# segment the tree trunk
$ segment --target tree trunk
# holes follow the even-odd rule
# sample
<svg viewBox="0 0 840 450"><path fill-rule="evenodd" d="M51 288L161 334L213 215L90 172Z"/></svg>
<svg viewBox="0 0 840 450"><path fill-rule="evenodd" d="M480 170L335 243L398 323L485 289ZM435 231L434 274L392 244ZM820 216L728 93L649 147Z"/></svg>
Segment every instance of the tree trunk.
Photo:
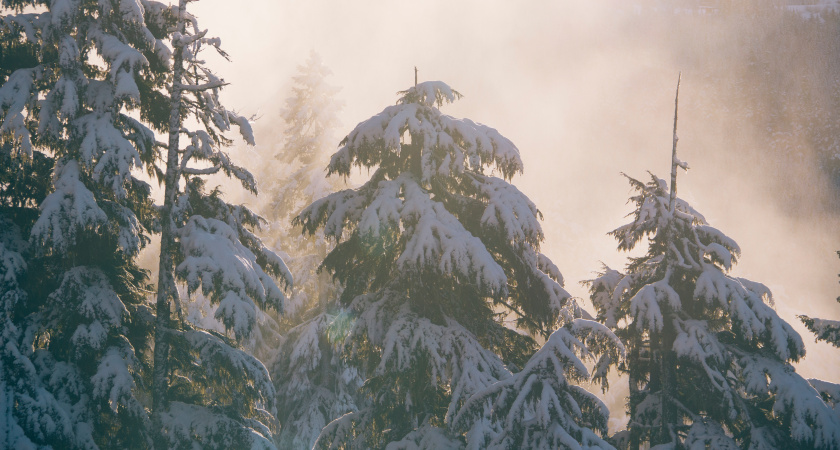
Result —
<svg viewBox="0 0 840 450"><path fill-rule="evenodd" d="M629 407L630 421L628 425L629 431L629 438L628 443L629 449L634 450L639 449L642 436L642 431L637 424L641 423L637 413L637 407L640 402L640 396L639 387L642 382L637 375L644 370L641 367L641 352L640 347L643 345L641 337L632 338L634 342L631 346L630 354L628 358L629 386Z"/></svg>
<svg viewBox="0 0 840 450"><path fill-rule="evenodd" d="M659 432L659 440L656 444L668 443L676 440L677 427L679 427L676 406L674 400L676 396L675 375L675 366L676 362L673 347L676 336L676 330L674 326L674 314L669 310L664 316L663 330L661 335L659 365L655 370L659 370L662 384L661 391L661 410L660 414L661 420L661 426Z"/></svg>
<svg viewBox="0 0 840 450"><path fill-rule="evenodd" d="M168 449L168 441L163 434L161 415L167 408L167 398L169 367L168 361L169 351L170 309L172 300L177 301L177 292L174 280L174 266L173 255L175 243L174 238L174 223L172 219L172 212L178 190L179 170L178 154L181 123L181 82L183 75L183 45L173 40L173 78L170 93L170 114L168 148L166 164L164 205L161 211L161 245L159 263L158 288L156 300L155 343L152 394L152 422L156 450ZM187 0L179 0L179 10L178 31L183 35L185 31L184 13Z"/></svg>

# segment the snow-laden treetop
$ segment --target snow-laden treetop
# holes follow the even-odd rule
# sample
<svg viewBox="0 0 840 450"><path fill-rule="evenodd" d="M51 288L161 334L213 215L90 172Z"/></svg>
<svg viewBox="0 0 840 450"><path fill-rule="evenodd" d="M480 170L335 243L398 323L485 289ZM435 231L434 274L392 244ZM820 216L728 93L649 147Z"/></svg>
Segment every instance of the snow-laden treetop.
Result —
<svg viewBox="0 0 840 450"><path fill-rule="evenodd" d="M374 170L370 179L357 189L340 191L313 202L295 220L310 234L323 229L325 236L337 242L337 247L324 261L324 268L335 272L337 278L349 280L342 298L349 303L356 296L398 280L411 284L411 279L433 273L458 286L469 285L483 296L493 297L515 311L530 331L544 333L553 327L570 296L562 287L563 279L556 267L538 250L544 236L540 221L542 216L532 201L507 180L523 167L517 147L494 129L467 119L458 119L442 114L435 106L456 99L461 95L442 82L425 82L404 91L398 102L357 125L344 140L329 164L329 172L348 175L352 165ZM357 261L366 261L370 258L383 270L368 276L359 276Z"/></svg>
<svg viewBox="0 0 840 450"><path fill-rule="evenodd" d="M329 172L347 176L352 165L368 167L375 166L386 167L410 157L400 153L405 152L403 145L406 131L410 134L411 148L419 151L419 160L416 167L424 182L439 175L448 176L461 173L469 168L480 173L485 166L495 166L507 180L517 172L522 172L523 167L517 147L493 128L465 119L458 119L442 114L435 106L450 103L462 96L440 80L421 83L405 91L397 103L358 125L341 143L341 147L329 163Z"/></svg>

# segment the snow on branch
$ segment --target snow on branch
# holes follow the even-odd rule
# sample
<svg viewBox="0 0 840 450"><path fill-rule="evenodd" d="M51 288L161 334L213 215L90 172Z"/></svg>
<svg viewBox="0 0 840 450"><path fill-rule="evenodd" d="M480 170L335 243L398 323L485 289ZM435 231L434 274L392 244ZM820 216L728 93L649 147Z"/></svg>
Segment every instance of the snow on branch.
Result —
<svg viewBox="0 0 840 450"><path fill-rule="evenodd" d="M239 180L243 187L251 192L256 194L256 182L253 176L248 170L233 163L228 155L207 131L203 130L190 131L185 129L181 131L190 138L190 144L185 148L179 170L182 175L192 175L211 174L221 170L227 175ZM199 169L186 166L193 160L203 161L211 164L212 168ZM250 125L246 122L247 129L250 133Z"/></svg>
<svg viewBox="0 0 840 450"><path fill-rule="evenodd" d="M47 248L52 248L61 251L74 243L76 235L79 230L92 229L106 224L108 220L107 216L97 203L92 193L80 179L80 170L77 162L73 160L58 162L55 171L54 191L47 196L40 206L41 214L32 229L31 234L34 239L40 242Z"/></svg>
<svg viewBox="0 0 840 450"><path fill-rule="evenodd" d="M748 393L764 397L769 392L773 394L772 413L789 417L791 437L798 442L816 448L840 448L840 418L827 407L816 390L788 364L755 355L743 355L740 362L744 369L745 385ZM789 416L787 411L794 411Z"/></svg>
<svg viewBox="0 0 840 450"><path fill-rule="evenodd" d="M253 118L250 119L243 116L239 115L232 111L227 111L227 116L231 123L235 124L239 128L240 134L247 144L252 146L256 145L252 127L251 124Z"/></svg>
<svg viewBox="0 0 840 450"><path fill-rule="evenodd" d="M590 376L591 381L601 384L604 391L608 388L607 376L611 366L619 364L626 359L626 349L620 339L606 326L593 320L578 318L570 322L569 330L584 346L578 348L578 356L582 359L591 359L596 361L595 365Z"/></svg>
<svg viewBox="0 0 840 450"><path fill-rule="evenodd" d="M51 2L49 10L49 16L53 26L59 27L73 20L75 16L80 10L80 0L55 0Z"/></svg>
<svg viewBox="0 0 840 450"><path fill-rule="evenodd" d="M364 440L362 436L354 436L355 424L369 420L369 413L362 411L353 411L345 414L333 420L324 427L321 431L312 448L340 448L341 445L348 444L354 444L360 448L364 448Z"/></svg>
<svg viewBox="0 0 840 450"><path fill-rule="evenodd" d="M474 186L480 193L479 198L485 201L487 205L481 218L481 223L486 226L501 229L506 239L518 246L529 245L537 251L544 236L540 223L542 216L532 201L514 186L499 178L477 174L471 176Z"/></svg>
<svg viewBox="0 0 840 450"><path fill-rule="evenodd" d="M386 289L382 293L357 297L351 306L352 310L361 311L348 338L348 342L355 336L366 338L381 350L382 357L371 375L382 375L389 373L413 370L420 354L427 363L433 385L438 383L450 385L452 392L446 418L453 417L462 402L471 395L498 380L507 377L509 373L498 356L483 347L472 333L455 321L447 318L444 324L437 324L412 312L403 294Z"/></svg>
<svg viewBox="0 0 840 450"><path fill-rule="evenodd" d="M121 340L123 345L109 348L101 358L95 374L91 379L94 398L105 398L111 410L115 413L125 410L135 418L143 418L147 415L143 405L134 395L136 387L134 376L140 370L138 361L130 345L127 340Z"/></svg>
<svg viewBox="0 0 840 450"><path fill-rule="evenodd" d="M27 264L21 252L25 248L26 244L21 235L18 227L10 220L0 214L0 288L5 292L10 292L19 288L20 279L26 271ZM7 310L0 307L0 314Z"/></svg>
<svg viewBox="0 0 840 450"><path fill-rule="evenodd" d="M359 124L342 142L342 147L332 156L328 172L348 176L351 166L370 167L394 164L403 151L402 137L406 131L411 134L412 145L420 145L420 162L423 180L429 180L437 175L448 176L462 173L466 170L481 172L485 166L495 165L507 179L524 168L516 145L492 128L466 119L457 119L444 115L430 104L406 101L386 108L382 112Z"/></svg>
<svg viewBox="0 0 840 450"><path fill-rule="evenodd" d="M89 38L95 43L101 56L110 64L109 77L113 80L119 81L118 73L121 69L125 69L128 76L133 78L133 73L142 67L146 67L149 63L145 56L138 50L123 42L117 37L109 34L97 27L93 27L88 33Z"/></svg>
<svg viewBox="0 0 840 450"><path fill-rule="evenodd" d="M178 333L179 339L184 339L187 347L194 350L205 369L236 380L237 389L242 390L236 394L241 394L250 399L257 399L265 404L270 404L274 396L274 387L267 370L262 363L244 350L233 346L224 338L216 334L202 330L186 330Z"/></svg>
<svg viewBox="0 0 840 450"><path fill-rule="evenodd" d="M840 347L840 321L816 318L811 318L804 315L800 315L799 318L808 329L816 335L816 340L822 340L832 344L836 347Z"/></svg>
<svg viewBox="0 0 840 450"><path fill-rule="evenodd" d="M216 89L230 84L220 79L209 81L209 82L198 85L194 84L179 84L177 87L182 90L195 92Z"/></svg>
<svg viewBox="0 0 840 450"><path fill-rule="evenodd" d="M451 214L441 203L431 200L428 193L409 177L403 175L393 182L401 185L403 198L400 213L400 217L409 237L404 250L397 260L398 265L408 268L435 267L440 273L461 275L471 280L478 286L483 287L494 293L502 293L506 291L507 276L485 247L482 241L468 232L456 217ZM371 207L363 212L360 224L364 224ZM386 186L390 182L381 182Z"/></svg>
<svg viewBox="0 0 840 450"><path fill-rule="evenodd" d="M63 305L67 309L66 313L78 314L83 321L72 334L71 340L74 346L79 349L101 349L112 329L122 326L122 319L128 312L121 299L116 293L104 273L98 269L86 267L75 267L65 272L58 289L50 295L50 299L58 304Z"/></svg>
<svg viewBox="0 0 840 450"><path fill-rule="evenodd" d="M131 170L142 165L141 157L134 144L126 138L120 130L116 128L112 117L107 113L94 112L80 117L73 122L74 129L82 139L80 148L81 154L81 161L85 164L93 167L93 178L105 183L114 193L118 199L126 196L126 185L132 177Z"/></svg>
<svg viewBox="0 0 840 450"><path fill-rule="evenodd" d="M602 270L595 279L585 281L584 283L589 286L590 297L597 311L607 327L614 329L623 315L622 309L622 295L625 289L619 289L618 286L622 281L629 282L629 278L626 278L622 273L603 265Z"/></svg>
<svg viewBox="0 0 840 450"><path fill-rule="evenodd" d="M589 392L570 383L569 380L580 381L590 378L588 371L578 357L579 352L586 352L585 345L564 327L554 332L547 341L531 358L521 372L499 381L472 395L452 422L457 428L468 428L469 446L473 448L595 448L612 449L610 445L597 435L594 430L604 434L609 414L606 405ZM489 412L488 421L481 418Z"/></svg>
<svg viewBox="0 0 840 450"><path fill-rule="evenodd" d="M451 88L445 83L441 81L426 81L418 84L404 91L397 93L403 95L398 101L398 103L417 103L428 107L441 106L445 103L452 103L463 95Z"/></svg>
<svg viewBox="0 0 840 450"><path fill-rule="evenodd" d="M400 440L388 443L384 450L460 450L463 446L459 441L448 435L443 429L432 426L427 421L415 430L413 430Z"/></svg>
<svg viewBox="0 0 840 450"><path fill-rule="evenodd" d="M294 220L295 224L301 225L307 232L314 233L319 226L323 226L324 235L339 241L345 238L345 227L349 224L351 233L358 222L368 200L368 193L376 185L369 182L357 190L348 189L333 193L315 201L304 209Z"/></svg>
<svg viewBox="0 0 840 450"><path fill-rule="evenodd" d="M205 37L208 31L209 30L205 29L197 33L184 35L177 31L173 33L172 38L173 45L177 47L179 46L184 47L195 43L199 41Z"/></svg>
<svg viewBox="0 0 840 450"><path fill-rule="evenodd" d="M0 25L4 28L3 32L22 32L26 40L30 43L40 43L36 30L40 31L45 25L45 21L44 14L7 14L0 17Z"/></svg>
<svg viewBox="0 0 840 450"><path fill-rule="evenodd" d="M674 212L669 211L670 202L667 182L650 173L651 182L644 183L624 174L637 194L630 198L630 202L636 205L635 211L631 214L633 221L608 233L619 241L619 250L632 250L643 238L656 236L660 232L668 228L670 223L676 219L676 226L691 228L706 225L706 219L686 202L678 197L674 199ZM719 238L725 247L731 240L710 227L706 230L711 238Z"/></svg>
<svg viewBox="0 0 840 450"><path fill-rule="evenodd" d="M164 424L165 436L169 437L169 447L174 448L245 448L265 450L276 448L271 440L270 431L264 426L260 427L253 421L242 421L231 418L220 409L184 403L175 401L171 403L168 410L162 414L162 423Z"/></svg>
<svg viewBox="0 0 840 450"><path fill-rule="evenodd" d="M681 302L679 296L673 288L665 281L661 280L652 284L644 285L630 300L630 312L635 319L636 323L653 331L661 331L664 325L664 318L659 304L667 304L674 310L678 310L681 306Z"/></svg>
<svg viewBox="0 0 840 450"><path fill-rule="evenodd" d="M685 439L684 444L685 448L706 448L720 450L738 450L742 448L732 439L720 425L713 421L709 420L698 420L692 424ZM758 445L749 448L766 448ZM753 442L758 443L754 440Z"/></svg>
<svg viewBox="0 0 840 450"><path fill-rule="evenodd" d="M494 259L480 239L472 235L442 204L431 199L428 192L424 189L408 174L402 174L394 180L371 181L357 191L351 190L340 191L317 201L302 211L297 220L307 229L313 229L323 223L325 235L339 239L347 226L361 236L378 237L387 230L404 229L402 250L397 259L397 263L401 268L419 270L430 268L440 273L465 277L489 292L501 293L506 290L507 278L504 271Z"/></svg>
<svg viewBox="0 0 840 450"><path fill-rule="evenodd" d="M24 111L36 97L34 90L34 82L41 72L40 67L30 69L21 69L14 71L0 88L0 113L2 113L0 124L0 135L8 133L20 142L21 147L25 154L31 157L33 151L30 132L27 128Z"/></svg>
<svg viewBox="0 0 840 450"><path fill-rule="evenodd" d="M768 288L762 284L743 279L730 277L714 266L706 266L697 279L693 298L703 299L710 304L715 303L728 312L733 325L738 327L738 331L749 341L764 342L777 355L783 360L797 360L805 354L804 343L799 334L768 305L772 298Z"/></svg>
<svg viewBox="0 0 840 450"><path fill-rule="evenodd" d="M270 276L264 272L257 261L257 256L240 242L238 234L227 224L216 219L193 216L179 232L182 253L186 256L176 269L177 274L186 281L189 291L194 292L201 286L203 294L219 305L215 315L227 328L233 330L238 337L245 337L250 334L256 322L256 300L261 308L270 307L281 310L286 297Z"/></svg>

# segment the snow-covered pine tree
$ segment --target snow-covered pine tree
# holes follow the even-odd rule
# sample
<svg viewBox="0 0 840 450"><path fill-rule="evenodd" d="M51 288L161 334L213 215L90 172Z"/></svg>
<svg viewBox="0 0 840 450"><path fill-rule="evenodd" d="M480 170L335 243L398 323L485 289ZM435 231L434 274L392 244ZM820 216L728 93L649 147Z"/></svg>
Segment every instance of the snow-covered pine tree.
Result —
<svg viewBox="0 0 840 450"><path fill-rule="evenodd" d="M327 178L325 169L335 146L335 130L339 123L337 115L343 104L334 98L339 89L328 84L325 78L332 73L321 61L320 55L312 51L305 64L298 67L298 74L293 77L292 92L280 114L286 125L280 139L280 146L270 147L272 154L262 168L261 179L266 180L266 185L262 190L265 200L260 207L269 222L268 237L279 250L281 246L289 256L287 261L295 280L295 287L286 305L284 321L288 324L301 324L300 316L313 306L332 300L337 296L336 288L329 278L315 273L329 250L326 240L320 231L308 237L302 236L300 227L292 226L292 220L302 208L340 188L342 183L336 178Z"/></svg>
<svg viewBox="0 0 840 450"><path fill-rule="evenodd" d="M278 413L281 431L276 440L282 448L311 448L323 427L337 417L357 409L355 399L361 380L354 368L349 367L339 353L341 339L337 339L345 316L338 302L338 285L328 274L316 271L330 248L321 230L312 235L301 235L300 226L292 226L292 219L303 207L339 189L340 179L326 177L325 168L333 151L335 130L338 124L337 114L343 105L333 97L339 90L325 82L331 71L322 63L318 54L313 51L294 77L292 92L280 114L286 125L278 138L279 145L267 147L271 153L260 169L260 179L265 181L260 208L269 223L263 238L288 255L285 259L296 282L280 321L281 345L259 349L273 361L269 368L276 386Z"/></svg>
<svg viewBox="0 0 840 450"><path fill-rule="evenodd" d="M840 422L805 379L797 375L791 364L806 354L803 342L794 329L774 312L770 289L759 283L728 275L740 252L736 242L708 224L702 215L676 196L676 168L688 166L676 157L676 114L671 185L653 175L648 183L627 177L637 194L630 199L636 205L632 222L609 232L619 241L619 250L632 250L645 238L648 242L647 254L631 259L624 274L608 268L589 284L599 319L619 335L629 351L625 368L630 384L628 431L623 433L629 448L638 448L643 442L661 448L840 448Z"/></svg>
<svg viewBox="0 0 840 450"><path fill-rule="evenodd" d="M57 0L52 2L4 0L1 7L17 10L0 18L0 48L13 50L20 58L4 59L0 89L0 176L3 180L0 204L2 271L2 338L0 354L0 404L4 417L0 432L0 448L53 448L142 447L151 444L144 401L152 315L143 302L148 275L133 262L154 224L148 184L134 177L132 169L146 167L154 158L154 133L128 113L137 110L142 117L150 115L143 87L155 85L170 53L157 34L163 5L148 1ZM37 12L21 13L24 7L31 7Z"/></svg>
<svg viewBox="0 0 840 450"><path fill-rule="evenodd" d="M168 140L164 174L164 204L159 207L161 219L161 250L156 308L152 419L157 435L155 447L272 448L274 389L265 366L237 344L254 332L258 309L282 310L284 295L272 277L279 277L287 285L291 285L291 276L283 261L252 232L264 220L244 206L227 204L218 188L208 190L207 176L221 173L240 182L245 189L256 193L255 181L250 173L232 162L225 149L231 142L224 134L235 125L250 145L255 144L248 119L226 109L220 102L219 93L225 83L209 69L199 55L202 50L210 48L225 57L218 38L207 38L207 31L199 28L197 19L186 11L187 0L181 0L173 10L174 17L172 77L168 97L169 105ZM183 316L176 281L184 282L190 295L199 290L217 306L215 316L227 329L228 335L195 328ZM182 148L180 139L183 135L188 142Z"/></svg>
<svg viewBox="0 0 840 450"><path fill-rule="evenodd" d="M337 243L322 264L343 286L340 302L348 308L349 322L344 344L347 357L366 379L361 389L365 404L325 426L315 447L366 448L448 448L464 446L466 439L461 430L472 426L472 419L456 427L453 420L470 397L511 376L509 368L524 367L537 347L534 339L505 326L507 320L534 336L549 337L549 331L572 321L576 307L563 287L560 271L538 250L543 235L536 206L507 180L523 169L518 149L494 129L468 120L445 116L436 108L461 96L441 81L421 83L403 92L397 104L362 122L346 137L330 161L329 173L347 176L353 166L373 169L371 179L358 188L336 192L308 206L296 220L309 234L321 230ZM573 414L572 421L563 424L566 432L580 439L580 429L590 426L603 432L603 410L598 408L599 421ZM569 395L578 400L578 390L559 382L555 385L566 402ZM572 372L579 360L567 352L559 365Z"/></svg>

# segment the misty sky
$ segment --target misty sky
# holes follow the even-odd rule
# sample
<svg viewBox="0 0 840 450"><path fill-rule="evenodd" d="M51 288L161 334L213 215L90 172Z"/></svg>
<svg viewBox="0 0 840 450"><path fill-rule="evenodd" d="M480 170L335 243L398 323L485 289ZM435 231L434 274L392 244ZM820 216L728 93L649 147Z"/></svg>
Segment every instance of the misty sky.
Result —
<svg viewBox="0 0 840 450"><path fill-rule="evenodd" d="M304 1L251 0L243 8L231 8L229 2L205 0L189 6L212 35L220 37L233 62L214 65L230 86L223 93L226 103L245 115L259 114L256 152L266 152L278 144L258 140L283 126L276 115L288 93L290 78L313 49L334 72L328 82L343 89L337 97L345 102L339 136L345 136L354 125L396 102L396 92L412 85L416 65L421 80L442 80L465 95L463 99L442 109L445 113L474 120L496 128L519 147L526 171L513 182L535 202L545 216L546 242L543 249L565 274L567 289L575 296L587 297L578 281L590 278L603 262L620 269L626 260L606 232L624 224L630 187L620 173L644 178L648 169L665 179L669 171L675 85L680 69L673 56L685 42L663 39L663 47L640 46L636 35L627 35L624 25L633 12L620 9L617 1L581 2L534 1L524 4L500 1ZM744 252L732 274L766 284L774 293L779 313L801 333L810 355L798 366L801 375L840 381L838 350L818 343L795 318L796 313L840 319L838 275L840 263L834 251L840 249L840 222L836 213L816 216L786 211L768 195L767 180L738 146L750 139L731 139L720 130L725 117L693 117L688 113L680 115L679 154L692 168L678 178L678 192L718 228L738 242ZM680 102L689 106L702 96L704 73L684 71ZM803 172L808 187L827 183L820 173Z"/></svg>

